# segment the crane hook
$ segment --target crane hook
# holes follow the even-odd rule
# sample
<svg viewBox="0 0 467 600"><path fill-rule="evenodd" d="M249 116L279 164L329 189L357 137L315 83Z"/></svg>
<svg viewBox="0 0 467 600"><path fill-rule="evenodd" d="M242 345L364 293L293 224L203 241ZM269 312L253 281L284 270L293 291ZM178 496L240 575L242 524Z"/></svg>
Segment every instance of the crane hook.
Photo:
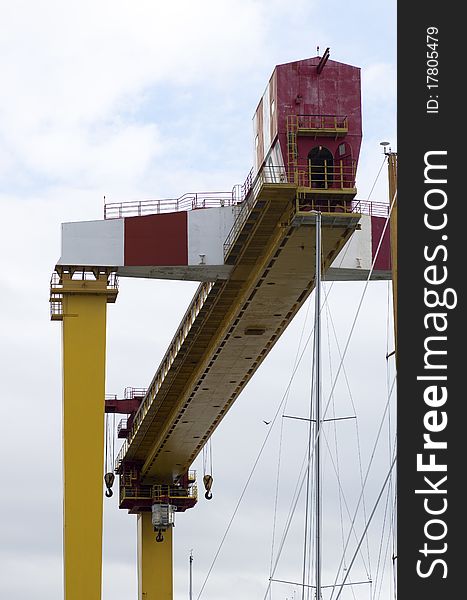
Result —
<svg viewBox="0 0 467 600"><path fill-rule="evenodd" d="M156 542L161 542L165 539L164 538L162 534L162 530L160 528L156 537Z"/></svg>
<svg viewBox="0 0 467 600"><path fill-rule="evenodd" d="M110 472L109 472L104 475L104 481L107 488L105 495L108 498L112 497L113 493L111 489L113 485L115 478L115 477L114 473Z"/></svg>
<svg viewBox="0 0 467 600"><path fill-rule="evenodd" d="M213 477L210 475L204 475L203 479L203 483L206 491L205 494L205 498L208 500L212 499L211 486L212 488L213 481Z"/></svg>

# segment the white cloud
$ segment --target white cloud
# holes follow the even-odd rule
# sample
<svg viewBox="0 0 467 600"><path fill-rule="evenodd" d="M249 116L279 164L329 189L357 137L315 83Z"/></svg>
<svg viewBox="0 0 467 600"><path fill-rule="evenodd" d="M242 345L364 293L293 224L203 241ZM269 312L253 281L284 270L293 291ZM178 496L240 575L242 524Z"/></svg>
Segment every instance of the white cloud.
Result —
<svg viewBox="0 0 467 600"><path fill-rule="evenodd" d="M107 115L117 104L134 97L146 87L162 80L183 83L209 79L211 83L215 72L221 80L238 67L238 62L228 60L241 44L244 52L254 52L259 49L262 39L260 4L243 1L235 3L235 19L231 19L234 6L231 2L204 1L203 9L188 0L180 0L175 8L170 4L147 1L131 2L127 0L69 2L65 5L60 1L48 0L42 3L18 2L3 12L3 22L7 33L4 46L9 52L3 60L6 64L4 83L11 89L23 92L16 100L15 110L27 107L34 110L24 115L26 122L48 119L87 121ZM244 31L256 31L256 36L245 36Z"/></svg>
<svg viewBox="0 0 467 600"><path fill-rule="evenodd" d="M37 554L32 556L28 557L28 561L25 565L24 556L2 557L0 571L1 588L2 594L5 598L17 599L30 597L33 598L41 598L58 599L61 595L61 566L58 557L50 557ZM33 535L33 524L28 524L31 528L31 535Z"/></svg>
<svg viewBox="0 0 467 600"><path fill-rule="evenodd" d="M21 155L24 167L33 172L49 179L56 185L71 181L77 181L83 188L104 183L111 184L116 178L123 186L127 180L132 182L143 176L151 163L161 152L160 136L155 125L123 125L112 127L99 126L96 131L80 127L56 127L28 132L27 136L19 140L16 149L17 153Z"/></svg>
<svg viewBox="0 0 467 600"><path fill-rule="evenodd" d="M4 32L0 62L3 88L10 92L2 98L0 113L0 136L3 154L9 158L2 166L3 172L12 176L19 171L26 175L46 178L55 184L71 178L87 185L118 180L124 187L130 179L133 183L144 176L149 165L162 150L157 125L135 121L145 90L158 84L173 85L207 84L214 92L226 85L230 77L241 68L241 61L232 60L240 45L246 54L259 54L264 32L260 4L244 1L235 3L235 19L231 18L233 3L206 1L202 11L197 3L181 0L175 9L171 4L148 2L60 2L49 0L41 3L21 2L8 5L2 13ZM245 35L245 31L255 31L255 35Z"/></svg>
<svg viewBox="0 0 467 600"><path fill-rule="evenodd" d="M349 13L337 24L334 8L319 2L268 0L154 2L150 0L0 1L1 20L0 61L3 94L0 106L0 172L3 190L0 199L0 313L3 419L2 451L8 458L3 474L18 496L2 498L3 559L0 595L13 599L34 596L35 600L55 600L61 597L60 326L48 322L48 281L59 252L60 222L102 218L102 195L116 201L173 196L195 189L226 189L243 180L252 161L250 138L251 115L275 64L314 55L316 44L331 45L332 58L358 64L358 56L372 56L372 47L380 52L363 70L364 137L359 178L361 196L370 186L380 162L378 142L395 131L386 125L394 118L394 66L390 48L384 57L377 43ZM201 501L195 510L177 516L175 550L176 598L185 598L189 549L195 548L195 589L200 586L264 434L263 418L269 419L293 360L301 326L298 319L279 343L214 436L215 497L212 503ZM120 393L126 385L147 385L194 290L192 283L124 281L117 304L109 308L108 392ZM261 597L267 575L276 449L270 449L239 514L242 524L229 540L212 575L206 598ZM116 509L115 498L106 502L105 530L104 598L121 600L136 596L135 519ZM385 304L385 288L373 288L366 309L378 323L368 321L351 361L353 385L359 386L362 368L367 369L367 383L359 399L370 445L378 405L371 390L382 371L384 315L373 308ZM358 288L345 289L346 307L336 307L344 331ZM295 462L284 480L282 522L296 474ZM289 427L287 441L290 460L303 446L295 430ZM294 387L294 410L304 410L305 389ZM30 520L20 535L16 530L18 511ZM231 585L228 590L222 580L230 569ZM233 561L245 552L244 560L232 568ZM240 429L246 444L237 445ZM29 501L31 483L36 501ZM284 558L284 569L291 567L290 560Z"/></svg>
<svg viewBox="0 0 467 600"><path fill-rule="evenodd" d="M392 63L372 63L363 69L362 74L362 95L368 105L378 106L378 103L384 102L385 103L389 102L394 103L396 98L396 86L395 88L396 78L395 65Z"/></svg>

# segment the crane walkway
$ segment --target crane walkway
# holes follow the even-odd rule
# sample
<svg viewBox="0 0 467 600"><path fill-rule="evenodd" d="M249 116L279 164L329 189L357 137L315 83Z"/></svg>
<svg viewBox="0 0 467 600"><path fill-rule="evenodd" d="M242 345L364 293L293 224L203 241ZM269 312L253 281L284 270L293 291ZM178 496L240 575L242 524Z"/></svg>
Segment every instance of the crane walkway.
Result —
<svg viewBox="0 0 467 600"><path fill-rule="evenodd" d="M134 420L133 425L117 459L116 469L121 475L126 469L138 467L140 484L172 483L185 473L226 413L313 289L315 244L313 212L301 210L296 185L288 183L269 183L263 180L253 187L225 244L225 262L234 266L229 279L203 283L199 287L148 389ZM323 213L323 243L324 271L328 268L356 227L361 215L355 212L330 212Z"/></svg>

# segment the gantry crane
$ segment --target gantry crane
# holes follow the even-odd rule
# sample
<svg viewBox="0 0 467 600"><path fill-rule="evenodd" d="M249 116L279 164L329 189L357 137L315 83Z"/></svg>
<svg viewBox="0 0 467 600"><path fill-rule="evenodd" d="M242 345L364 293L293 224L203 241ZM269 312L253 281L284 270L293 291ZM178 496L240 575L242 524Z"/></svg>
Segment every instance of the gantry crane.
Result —
<svg viewBox="0 0 467 600"><path fill-rule="evenodd" d="M361 141L360 69L329 59L329 52L319 57L276 66L254 116L255 164L243 186L235 186L231 193L187 194L177 200L106 204L104 220L62 224L62 253L51 281L52 319L63 322L64 482L64 559L66 600L100 600L104 411L124 413L118 436L125 439L115 466L120 486L119 506L138 516L138 598L172 599L172 528L175 514L195 506L198 486L190 467L215 429L314 288L315 214L321 212L323 269L328 280L365 280L374 262L373 279L390 278L389 233L374 256L388 215L388 205L356 201L355 176ZM187 279L201 282L149 386L143 390L128 390L124 399L105 399L105 339L106 305L117 300L117 277Z"/></svg>

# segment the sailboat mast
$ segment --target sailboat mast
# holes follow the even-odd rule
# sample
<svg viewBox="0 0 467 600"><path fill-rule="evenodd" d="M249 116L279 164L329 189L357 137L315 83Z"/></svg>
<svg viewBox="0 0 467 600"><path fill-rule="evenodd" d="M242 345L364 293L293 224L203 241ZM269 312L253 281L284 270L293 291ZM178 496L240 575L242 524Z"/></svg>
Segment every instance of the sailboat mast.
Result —
<svg viewBox="0 0 467 600"><path fill-rule="evenodd" d="M189 600L193 600L193 551L190 552L189 563Z"/></svg>
<svg viewBox="0 0 467 600"><path fill-rule="evenodd" d="M321 212L316 212L316 265L315 288L315 437L315 547L316 551L315 572L316 600L321 600L321 553L322 549L321 530L321 465L320 448L321 404L321 291Z"/></svg>

